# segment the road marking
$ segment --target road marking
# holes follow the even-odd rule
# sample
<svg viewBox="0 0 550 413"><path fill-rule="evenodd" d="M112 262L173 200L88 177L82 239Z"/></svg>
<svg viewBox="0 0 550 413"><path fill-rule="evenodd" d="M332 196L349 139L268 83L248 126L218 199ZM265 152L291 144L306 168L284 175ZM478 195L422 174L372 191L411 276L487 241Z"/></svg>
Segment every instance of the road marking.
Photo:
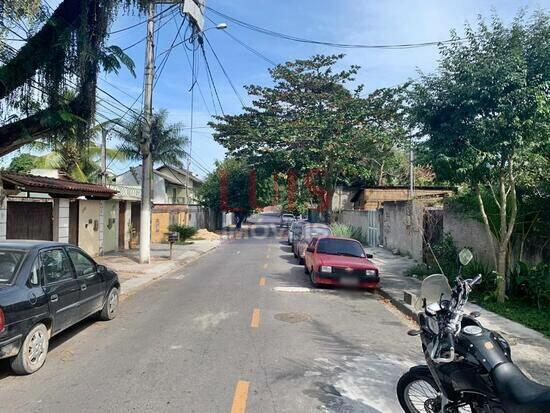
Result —
<svg viewBox="0 0 550 413"><path fill-rule="evenodd" d="M246 381L239 380L236 387L232 406L231 413L245 413L250 382Z"/></svg>
<svg viewBox="0 0 550 413"><path fill-rule="evenodd" d="M268 255L270 254L266 255L266 259L270 259L270 255Z"/></svg>
<svg viewBox="0 0 550 413"><path fill-rule="evenodd" d="M253 310L253 313L251 323L251 327L253 328L257 328L259 327L260 319L260 310L256 308L256 309Z"/></svg>
<svg viewBox="0 0 550 413"><path fill-rule="evenodd" d="M266 284L266 279L265 277L261 277L259 283L260 286L265 286Z"/></svg>
<svg viewBox="0 0 550 413"><path fill-rule="evenodd" d="M267 269L268 265L268 263L265 263L263 266L264 269Z"/></svg>

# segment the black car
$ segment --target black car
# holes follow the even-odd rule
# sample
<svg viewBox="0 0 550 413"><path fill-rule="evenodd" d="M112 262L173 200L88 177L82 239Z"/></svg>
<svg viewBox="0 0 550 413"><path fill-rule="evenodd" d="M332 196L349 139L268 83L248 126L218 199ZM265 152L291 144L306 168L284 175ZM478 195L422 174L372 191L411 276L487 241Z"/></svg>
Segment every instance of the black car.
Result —
<svg viewBox="0 0 550 413"><path fill-rule="evenodd" d="M117 315L120 286L117 274L98 264L79 248L68 244L44 241L15 241L0 241L0 359L11 358L11 367L17 374L29 374L35 372L44 364L48 348L49 338L89 316L96 314L103 320L111 320Z"/></svg>

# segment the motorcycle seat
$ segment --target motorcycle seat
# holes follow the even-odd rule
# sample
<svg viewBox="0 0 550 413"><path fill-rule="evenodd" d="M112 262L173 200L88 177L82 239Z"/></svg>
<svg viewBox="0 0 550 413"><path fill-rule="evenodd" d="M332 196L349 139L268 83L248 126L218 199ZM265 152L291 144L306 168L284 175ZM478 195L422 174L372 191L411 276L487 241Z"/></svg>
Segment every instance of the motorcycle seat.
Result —
<svg viewBox="0 0 550 413"><path fill-rule="evenodd" d="M499 364L492 372L493 381L499 397L504 404L511 411L520 413L537 413L550 412L550 387L545 386L535 382L526 377L520 369L512 362Z"/></svg>

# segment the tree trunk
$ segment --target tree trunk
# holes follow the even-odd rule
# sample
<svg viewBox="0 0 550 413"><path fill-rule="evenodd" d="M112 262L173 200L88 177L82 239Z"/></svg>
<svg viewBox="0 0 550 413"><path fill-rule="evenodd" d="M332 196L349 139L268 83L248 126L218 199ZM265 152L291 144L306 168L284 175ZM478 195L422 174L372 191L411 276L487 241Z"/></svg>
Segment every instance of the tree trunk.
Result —
<svg viewBox="0 0 550 413"><path fill-rule="evenodd" d="M385 163L383 159L380 165L379 173L378 184L380 186L382 186L384 182L384 169Z"/></svg>

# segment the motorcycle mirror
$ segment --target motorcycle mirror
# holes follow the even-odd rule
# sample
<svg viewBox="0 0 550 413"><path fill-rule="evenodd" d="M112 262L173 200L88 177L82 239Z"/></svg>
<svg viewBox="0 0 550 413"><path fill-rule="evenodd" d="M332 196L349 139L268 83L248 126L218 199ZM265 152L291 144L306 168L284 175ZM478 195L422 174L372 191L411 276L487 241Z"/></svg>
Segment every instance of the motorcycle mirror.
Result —
<svg viewBox="0 0 550 413"><path fill-rule="evenodd" d="M473 254L472 253L469 249L465 248L461 250L459 254L459 260L462 265L465 266L469 264L473 258Z"/></svg>
<svg viewBox="0 0 550 413"><path fill-rule="evenodd" d="M410 330L406 333L410 336L417 336L421 334L421 330Z"/></svg>
<svg viewBox="0 0 550 413"><path fill-rule="evenodd" d="M476 318L480 316L482 314L478 311L474 311L470 313L470 316Z"/></svg>

